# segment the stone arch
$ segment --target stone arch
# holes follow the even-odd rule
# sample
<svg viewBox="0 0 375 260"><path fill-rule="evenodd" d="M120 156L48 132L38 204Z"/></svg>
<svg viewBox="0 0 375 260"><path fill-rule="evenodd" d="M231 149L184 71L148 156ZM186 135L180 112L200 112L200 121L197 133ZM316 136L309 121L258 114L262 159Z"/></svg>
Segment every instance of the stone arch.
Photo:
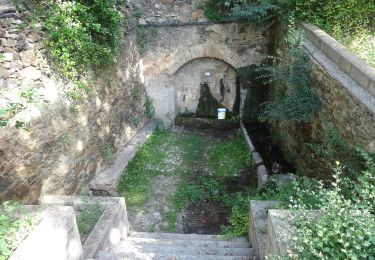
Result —
<svg viewBox="0 0 375 260"><path fill-rule="evenodd" d="M173 62L169 66L167 69L168 74L172 75L176 73L182 66L191 61L195 59L204 58L213 58L221 60L231 65L235 69L252 64L252 61L248 64L242 60L247 60L249 59L244 59L236 53L226 47L222 45L206 44L195 46L178 53L174 58Z"/></svg>

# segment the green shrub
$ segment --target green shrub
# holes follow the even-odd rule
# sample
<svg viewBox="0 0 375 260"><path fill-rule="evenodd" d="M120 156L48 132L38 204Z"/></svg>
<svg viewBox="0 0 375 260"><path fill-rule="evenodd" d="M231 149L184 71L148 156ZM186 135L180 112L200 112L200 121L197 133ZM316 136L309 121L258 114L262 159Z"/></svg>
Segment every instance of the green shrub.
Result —
<svg viewBox="0 0 375 260"><path fill-rule="evenodd" d="M119 46L122 40L122 36L123 19L115 8L116 0L95 0L91 1L81 0L70 0L61 2L57 1L50 1L46 13L46 17L43 22L46 33L46 45L49 59L59 76L66 80L70 80L76 83L81 82L81 76L86 74L90 70L97 71L115 62ZM87 88L82 83L77 86L80 90Z"/></svg>
<svg viewBox="0 0 375 260"><path fill-rule="evenodd" d="M272 183L261 192L259 199L277 199L282 201L282 207L301 210L312 209L320 210L317 218L307 217L304 211L298 211L291 223L296 227L296 233L290 237L288 255L293 259L371 259L375 254L375 166L374 159L367 156L367 169L357 174L357 179L351 179L344 176L343 171L344 167L337 161L333 177L333 181L325 185L320 181L303 177L296 177L292 183L279 186L273 182L276 187L271 187Z"/></svg>
<svg viewBox="0 0 375 260"><path fill-rule="evenodd" d="M374 196L375 185L374 178L375 168L371 169L372 180L367 178L371 175L366 175L361 181L351 181L342 177L342 168L338 163L332 184L332 188L326 188L320 187L320 214L316 221L303 217L299 217L293 222L297 228L297 232L294 238L292 238L293 245L290 251L301 259L372 259L375 255L375 235ZM368 195L362 197L355 193L346 198L343 194L343 187L349 183L358 190L363 191ZM300 209L298 203L295 208Z"/></svg>
<svg viewBox="0 0 375 260"><path fill-rule="evenodd" d="M152 98L151 98L147 96L145 102L144 106L145 108L145 112L146 116L150 119L154 117L155 113L155 109L153 105L153 101Z"/></svg>
<svg viewBox="0 0 375 260"><path fill-rule="evenodd" d="M320 102L317 95L312 91L310 73L311 68L308 55L303 46L304 33L300 30L290 28L286 38L287 48L284 50L278 50L276 56L272 57L272 65L265 65L260 70L264 73L263 77L268 77L270 82L274 82L278 85L280 89L275 101L263 103L263 111L259 117L260 121L276 122L284 120L289 120L301 123L309 122L320 108Z"/></svg>

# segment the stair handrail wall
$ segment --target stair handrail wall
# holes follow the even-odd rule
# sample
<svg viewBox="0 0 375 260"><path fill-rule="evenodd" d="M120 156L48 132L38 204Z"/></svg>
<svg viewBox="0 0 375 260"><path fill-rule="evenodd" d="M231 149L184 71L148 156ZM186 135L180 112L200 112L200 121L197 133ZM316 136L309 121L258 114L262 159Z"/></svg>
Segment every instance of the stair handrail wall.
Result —
<svg viewBox="0 0 375 260"><path fill-rule="evenodd" d="M370 93L372 97L375 97L375 68L366 63L340 43L318 27L312 24L302 23L302 27L306 34L306 38L318 49L322 52L343 71L347 74L358 84L365 90Z"/></svg>

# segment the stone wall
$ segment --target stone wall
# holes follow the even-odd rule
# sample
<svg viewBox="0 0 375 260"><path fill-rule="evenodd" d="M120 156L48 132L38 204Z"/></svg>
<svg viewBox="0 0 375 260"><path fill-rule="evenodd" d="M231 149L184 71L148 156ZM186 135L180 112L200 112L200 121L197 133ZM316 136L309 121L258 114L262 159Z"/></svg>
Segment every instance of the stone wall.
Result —
<svg viewBox="0 0 375 260"><path fill-rule="evenodd" d="M369 91L369 89L359 84L359 82L349 74L343 71L338 65L337 60L332 60L326 53L321 51L316 44L306 40L305 47L310 55L312 67L312 85L314 90L318 95L321 101L322 105L320 110L316 116L310 123L304 124L298 124L291 122L283 122L275 126L271 126L271 131L281 145L282 149L288 160L296 164L297 168L302 169L308 176L326 176L330 174L329 170L324 162L316 157L311 149L305 144L312 143L322 143L325 130L323 122L332 122L342 136L349 144L361 147L370 152L375 152L375 99ZM332 50L337 52L345 48L345 53L350 52L344 47L336 48L338 43L332 38L328 41L336 43L329 46ZM274 98L276 90L275 86L270 91L269 96L270 100ZM328 37L324 32L324 37Z"/></svg>
<svg viewBox="0 0 375 260"><path fill-rule="evenodd" d="M246 23L228 23L224 24L201 24L191 25L181 24L173 26L144 26L145 32L146 51L143 60L147 92L154 101L157 116L167 122L187 107L190 111L194 110L201 83L206 79L199 77L209 71L224 79L224 73L229 81L234 81L234 69L253 64L259 64L267 53L269 41L269 33L267 29ZM220 80L212 80L211 93L216 97L220 97L219 86ZM188 88L191 95L180 95L181 91ZM227 96L228 106L233 103L233 97Z"/></svg>
<svg viewBox="0 0 375 260"><path fill-rule="evenodd" d="M201 0L131 0L131 1L135 7L133 11L138 17L138 21L140 25L153 24L175 24L191 22L206 22L207 20L203 14L203 10L201 10L201 4L205 1Z"/></svg>
<svg viewBox="0 0 375 260"><path fill-rule="evenodd" d="M8 94L30 89L40 100L39 104L27 103L25 108L12 119L7 126L0 128L0 199L22 199L26 201L36 201L40 194L70 194L78 192L101 167L106 161L102 158L109 159L110 155L125 144L134 134L136 130L145 120L144 112L145 88L143 83L142 68L134 33L127 36L126 45L122 48L117 64L93 81L92 92L83 97L74 108L62 89L65 84L54 79L52 70L49 66L45 56L42 33L26 24L25 17L28 13L27 9L16 10L10 0L0 0L0 52L3 58L0 62L0 107L5 107L9 100L20 94ZM15 127L17 118L22 118L27 124L19 129Z"/></svg>

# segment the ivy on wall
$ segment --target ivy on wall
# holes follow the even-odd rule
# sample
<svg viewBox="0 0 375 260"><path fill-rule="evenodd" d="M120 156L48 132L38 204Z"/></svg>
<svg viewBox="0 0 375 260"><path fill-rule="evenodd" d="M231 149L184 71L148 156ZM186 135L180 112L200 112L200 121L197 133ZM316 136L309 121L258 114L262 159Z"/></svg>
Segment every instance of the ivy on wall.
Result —
<svg viewBox="0 0 375 260"><path fill-rule="evenodd" d="M263 104L263 110L259 117L262 122L267 121L272 123L284 120L291 120L300 123L305 123L310 121L320 108L320 102L318 97L311 88L311 82L310 73L311 67L308 55L304 49L303 44L304 34L301 30L290 28L286 38L287 48L276 50L276 56L272 57L271 65L265 65L259 69L263 73L262 77L269 78L269 81L274 82L279 85L279 91L275 100L271 102L267 102Z"/></svg>
<svg viewBox="0 0 375 260"><path fill-rule="evenodd" d="M43 24L46 34L46 44L48 56L51 63L56 72L62 79L75 82L78 89L85 89L86 87L81 80L82 75L84 75L90 70L96 72L115 63L119 47L122 41L123 29L123 19L117 10L115 0L75 0L61 1L53 0L48 2L45 18ZM76 98L72 93L71 98Z"/></svg>

